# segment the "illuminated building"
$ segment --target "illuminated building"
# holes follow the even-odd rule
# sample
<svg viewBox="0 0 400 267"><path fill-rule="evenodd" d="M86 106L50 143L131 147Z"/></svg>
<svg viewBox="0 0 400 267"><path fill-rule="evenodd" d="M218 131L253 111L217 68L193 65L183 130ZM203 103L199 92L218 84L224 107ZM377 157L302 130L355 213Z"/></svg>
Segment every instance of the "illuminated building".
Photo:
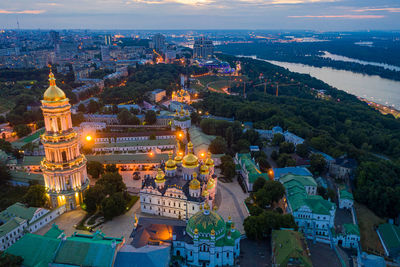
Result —
<svg viewBox="0 0 400 267"><path fill-rule="evenodd" d="M217 179L214 173L214 162L211 158L211 153L206 157L205 153L199 155L202 160L197 157L193 152L193 144L189 141L187 154L183 156L179 151L174 160L171 152L169 158L158 171L156 177L145 177L140 192L141 212L162 216L184 219L189 218L200 210L200 206L206 204L212 206L215 198L217 183Z"/></svg>
<svg viewBox="0 0 400 267"><path fill-rule="evenodd" d="M45 157L41 162L41 169L43 173L46 188L53 208L64 204L67 210L75 209L82 202L82 193L87 187L89 182L86 170L86 157L80 153L77 134L72 127L71 112L71 106L68 99L63 91L56 86L54 75L50 72L49 79L50 85L45 92L42 102L42 107L45 125L45 133L40 137L45 151Z"/></svg>
<svg viewBox="0 0 400 267"><path fill-rule="evenodd" d="M214 52L214 46L212 41L205 37L199 37L201 38L196 39L194 43L193 50L193 58L209 58L213 56Z"/></svg>
<svg viewBox="0 0 400 267"><path fill-rule="evenodd" d="M173 232L173 256L179 256L186 260L187 266L207 266L211 267L218 266L235 266L235 260L240 256L240 245L241 233L235 227L230 217L226 223L223 218L209 207L206 202L203 209L192 216L188 221L186 228L178 227L174 227Z"/></svg>
<svg viewBox="0 0 400 267"><path fill-rule="evenodd" d="M186 90L182 89L181 89L177 91L173 91L172 96L172 101L176 101L177 102L190 104L191 99L190 95Z"/></svg>
<svg viewBox="0 0 400 267"><path fill-rule="evenodd" d="M183 130L185 129L189 129L191 126L191 118L188 110L184 111L181 105L181 109L180 112L176 111L174 118L172 122L172 130L179 129Z"/></svg>

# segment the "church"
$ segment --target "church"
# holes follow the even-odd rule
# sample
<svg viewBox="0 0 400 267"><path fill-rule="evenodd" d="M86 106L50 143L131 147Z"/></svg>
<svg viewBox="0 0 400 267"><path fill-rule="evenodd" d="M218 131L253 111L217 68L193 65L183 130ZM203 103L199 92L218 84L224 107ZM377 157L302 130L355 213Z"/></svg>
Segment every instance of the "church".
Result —
<svg viewBox="0 0 400 267"><path fill-rule="evenodd" d="M68 211L77 208L83 200L83 191L87 189L89 182L86 167L87 160L85 156L80 153L77 132L72 128L71 111L71 106L68 99L65 94L56 84L54 74L50 72L49 79L50 85L44 94L41 107L43 114L45 125L45 132L41 137L41 141L44 147L45 153L45 157L41 162L40 167L44 177L45 185L51 204L53 208L64 205Z"/></svg>
<svg viewBox="0 0 400 267"><path fill-rule="evenodd" d="M184 89L179 89L181 90L173 91L172 96L172 101L174 101L184 103L190 104L191 98L189 92Z"/></svg>
<svg viewBox="0 0 400 267"><path fill-rule="evenodd" d="M169 154L169 159L158 169L156 177L145 177L142 183L142 187L140 193L141 211L145 213L185 220L196 214L205 203L211 207L214 205L215 196L217 187L217 178L214 174L214 162L211 157L211 152L204 160L200 160L193 152L193 145L190 141L187 146L188 149L187 154L182 157L182 152L178 152L174 159L171 151Z"/></svg>

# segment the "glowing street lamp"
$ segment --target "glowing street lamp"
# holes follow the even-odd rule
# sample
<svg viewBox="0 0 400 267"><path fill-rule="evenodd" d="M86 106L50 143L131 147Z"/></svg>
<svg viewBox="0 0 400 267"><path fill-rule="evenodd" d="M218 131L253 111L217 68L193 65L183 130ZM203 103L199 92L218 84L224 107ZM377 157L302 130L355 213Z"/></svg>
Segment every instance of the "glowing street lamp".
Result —
<svg viewBox="0 0 400 267"><path fill-rule="evenodd" d="M205 157L205 153L203 151L200 155L201 158L204 158Z"/></svg>
<svg viewBox="0 0 400 267"><path fill-rule="evenodd" d="M92 136L90 135L88 135L85 137L86 141L90 142L92 140Z"/></svg>
<svg viewBox="0 0 400 267"><path fill-rule="evenodd" d="M154 152L152 151L150 151L149 154L150 157L153 157L154 156Z"/></svg>

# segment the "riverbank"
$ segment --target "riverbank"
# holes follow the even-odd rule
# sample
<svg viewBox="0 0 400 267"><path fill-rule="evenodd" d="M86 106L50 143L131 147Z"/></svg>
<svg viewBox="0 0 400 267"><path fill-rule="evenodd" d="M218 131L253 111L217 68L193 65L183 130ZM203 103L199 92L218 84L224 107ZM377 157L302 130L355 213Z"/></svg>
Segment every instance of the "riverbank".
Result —
<svg viewBox="0 0 400 267"><path fill-rule="evenodd" d="M400 111L390 106L382 105L361 97L357 97L359 100L365 102L370 106L377 110L384 115L390 114L394 116L397 120L398 119L400 118Z"/></svg>

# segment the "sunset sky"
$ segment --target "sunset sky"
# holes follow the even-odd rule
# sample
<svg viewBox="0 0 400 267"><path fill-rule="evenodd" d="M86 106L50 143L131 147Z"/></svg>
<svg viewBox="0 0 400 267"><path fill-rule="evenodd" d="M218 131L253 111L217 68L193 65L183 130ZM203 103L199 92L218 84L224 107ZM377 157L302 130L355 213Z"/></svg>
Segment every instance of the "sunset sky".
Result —
<svg viewBox="0 0 400 267"><path fill-rule="evenodd" d="M400 0L55 0L51 1L41 0L0 0L0 28L16 28L17 18L21 28L30 29L62 29L66 28L81 29L305 29L329 31L336 30L400 30Z"/></svg>

